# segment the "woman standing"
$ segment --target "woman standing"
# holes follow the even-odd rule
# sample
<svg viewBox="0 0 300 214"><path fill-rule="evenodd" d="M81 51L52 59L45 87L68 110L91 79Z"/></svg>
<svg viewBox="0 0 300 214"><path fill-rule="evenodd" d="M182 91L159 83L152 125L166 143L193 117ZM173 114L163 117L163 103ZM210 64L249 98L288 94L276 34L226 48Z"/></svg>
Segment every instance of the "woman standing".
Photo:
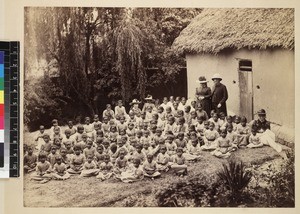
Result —
<svg viewBox="0 0 300 214"><path fill-rule="evenodd" d="M198 80L195 82L200 83L200 87L196 88L196 99L198 103L202 105L203 110L208 114L206 115L210 115L212 106L211 105L211 89L207 86L207 82L208 82L204 76L200 76Z"/></svg>

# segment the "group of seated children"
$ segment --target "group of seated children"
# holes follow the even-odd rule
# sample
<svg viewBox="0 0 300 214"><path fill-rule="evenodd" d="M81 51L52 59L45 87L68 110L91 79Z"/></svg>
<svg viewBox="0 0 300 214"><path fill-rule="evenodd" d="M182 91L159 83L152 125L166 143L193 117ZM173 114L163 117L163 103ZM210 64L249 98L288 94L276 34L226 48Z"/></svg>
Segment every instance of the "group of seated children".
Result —
<svg viewBox="0 0 300 214"><path fill-rule="evenodd" d="M85 177L94 176L103 181L113 177L124 182L132 182L140 180L146 177L153 179L170 170L181 177L187 174L187 162L200 160L204 151L210 151L212 155L222 158L226 158L239 148L247 147L251 148L263 146L256 135L257 130L252 126L251 132L246 118L237 116L233 118L222 113L218 114L212 111L209 117L199 104L187 105L185 98L169 100L165 98L161 105L155 105L149 101L143 111L139 109L139 101L133 100L131 109L128 114L120 101L113 112L109 103L103 113L103 118L101 122L98 115L94 115L92 123L89 116L85 118L85 123L74 126L72 121L67 122L69 127L62 129L55 118L52 122L53 126L47 132L42 124L34 142L29 145L24 158L24 172L36 171L31 175L32 179L45 183L52 179L64 180L75 174Z"/></svg>

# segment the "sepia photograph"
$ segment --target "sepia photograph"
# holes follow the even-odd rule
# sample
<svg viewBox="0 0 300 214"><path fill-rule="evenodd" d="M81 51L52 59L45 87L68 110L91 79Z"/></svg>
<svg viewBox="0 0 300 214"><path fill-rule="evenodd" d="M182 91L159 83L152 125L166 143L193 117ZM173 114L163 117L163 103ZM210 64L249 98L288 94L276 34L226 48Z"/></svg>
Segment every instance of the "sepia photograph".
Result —
<svg viewBox="0 0 300 214"><path fill-rule="evenodd" d="M238 207L246 208L295 207L295 31L294 8L205 8L95 7L33 7L24 7L24 65L23 162L23 197L24 207Z"/></svg>

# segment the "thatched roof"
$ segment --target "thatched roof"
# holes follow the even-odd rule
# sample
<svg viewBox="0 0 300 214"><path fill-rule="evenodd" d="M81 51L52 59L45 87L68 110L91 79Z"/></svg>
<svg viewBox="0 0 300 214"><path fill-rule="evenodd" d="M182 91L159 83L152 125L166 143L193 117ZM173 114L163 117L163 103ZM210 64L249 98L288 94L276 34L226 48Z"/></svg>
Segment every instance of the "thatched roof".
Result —
<svg viewBox="0 0 300 214"><path fill-rule="evenodd" d="M245 48L252 49L282 48L287 49L294 49L294 9L287 8L287 9L279 8L257 9L241 8L227 9L204 9L203 12L193 19L191 23L183 30L173 43L173 50L178 53L211 53L216 54L221 51L228 48L237 49Z"/></svg>

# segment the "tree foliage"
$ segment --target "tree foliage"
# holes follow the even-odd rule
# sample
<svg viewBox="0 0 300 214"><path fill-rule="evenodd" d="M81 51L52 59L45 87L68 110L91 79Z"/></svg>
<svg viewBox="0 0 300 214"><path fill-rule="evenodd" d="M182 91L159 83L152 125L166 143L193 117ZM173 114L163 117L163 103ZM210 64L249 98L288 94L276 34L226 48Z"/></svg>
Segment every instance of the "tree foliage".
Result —
<svg viewBox="0 0 300 214"><path fill-rule="evenodd" d="M77 8L73 7L55 8L41 7L37 8L25 8L25 80L30 81L35 78L35 84L42 88L50 85L55 85L50 90L55 87L62 89L58 99L65 101L67 105L76 103L75 107L80 109L82 114L89 115L95 114L102 110L105 104L121 98L127 102L134 97L141 99L148 93L149 87L155 87L167 81L171 81L180 68L185 66L184 58L174 54L171 50L171 45L182 29L186 27L193 17L200 13L201 9L141 8ZM25 96L27 104L25 111L25 120L28 124L33 117L28 113L35 107ZM39 96L42 100L36 104L49 102L50 107L53 103L49 101L48 92L44 96ZM148 77L147 72L151 68L156 68L155 74ZM26 94L30 91L28 83L25 87Z"/></svg>

